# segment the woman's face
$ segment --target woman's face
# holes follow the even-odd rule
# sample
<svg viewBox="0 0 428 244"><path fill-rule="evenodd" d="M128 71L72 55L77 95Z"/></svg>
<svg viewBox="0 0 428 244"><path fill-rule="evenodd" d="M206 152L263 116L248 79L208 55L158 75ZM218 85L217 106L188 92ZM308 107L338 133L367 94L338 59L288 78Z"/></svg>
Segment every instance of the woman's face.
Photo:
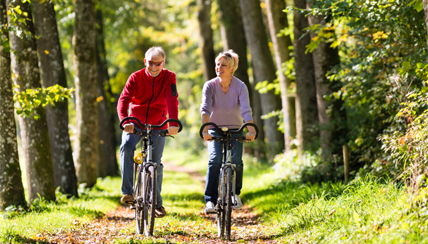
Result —
<svg viewBox="0 0 428 244"><path fill-rule="evenodd" d="M216 72L217 76L223 78L230 77L232 76L232 72L230 67L226 64L225 60L223 58L216 62Z"/></svg>

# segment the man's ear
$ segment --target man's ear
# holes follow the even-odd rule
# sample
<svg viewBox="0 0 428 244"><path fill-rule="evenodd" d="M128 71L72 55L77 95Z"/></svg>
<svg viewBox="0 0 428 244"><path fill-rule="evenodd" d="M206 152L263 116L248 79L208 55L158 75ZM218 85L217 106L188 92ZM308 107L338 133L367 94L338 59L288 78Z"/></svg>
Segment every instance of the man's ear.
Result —
<svg viewBox="0 0 428 244"><path fill-rule="evenodd" d="M147 67L147 61L145 57L144 59L144 63Z"/></svg>

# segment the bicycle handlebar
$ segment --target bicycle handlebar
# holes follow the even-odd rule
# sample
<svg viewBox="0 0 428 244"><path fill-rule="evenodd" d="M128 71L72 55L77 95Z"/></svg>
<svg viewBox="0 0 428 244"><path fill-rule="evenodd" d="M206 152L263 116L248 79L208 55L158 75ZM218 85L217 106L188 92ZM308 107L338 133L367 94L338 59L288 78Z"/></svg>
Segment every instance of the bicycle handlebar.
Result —
<svg viewBox="0 0 428 244"><path fill-rule="evenodd" d="M244 128L245 128L248 126L253 126L256 132L256 135L254 139L256 139L258 136L258 128L256 124L252 123L245 123L237 130L230 130L224 131L220 128L215 123L211 122L206 122L208 123L205 123L201 126L199 134L202 139L203 137L202 132L205 127L210 125L214 126L214 129L218 132L224 135L227 133L234 134L238 134L242 132Z"/></svg>
<svg viewBox="0 0 428 244"><path fill-rule="evenodd" d="M119 125L122 130L124 130L123 124L127 121L129 120L133 120L138 123L136 125L140 127L142 129L151 128L155 129L164 127L168 122L174 122L178 124L179 125L179 129L178 132L181 132L182 128L182 125L180 121L176 119L169 119L165 120L162 124L158 125L142 124L138 118L134 117L125 117L120 123L120 125Z"/></svg>

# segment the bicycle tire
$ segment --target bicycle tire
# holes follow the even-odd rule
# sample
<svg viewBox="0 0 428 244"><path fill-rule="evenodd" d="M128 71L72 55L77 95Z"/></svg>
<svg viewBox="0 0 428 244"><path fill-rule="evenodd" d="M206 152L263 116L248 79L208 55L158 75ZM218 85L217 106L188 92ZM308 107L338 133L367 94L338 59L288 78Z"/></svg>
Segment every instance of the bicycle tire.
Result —
<svg viewBox="0 0 428 244"><path fill-rule="evenodd" d="M155 214L156 202L157 204L156 198L157 196L156 191L157 193L156 182L157 174L155 169L153 166L149 166L149 172L147 175L147 180L148 186L146 190L146 196L147 198L145 211L146 215L146 218L144 219L145 223L145 235L148 236L152 236L154 231Z"/></svg>
<svg viewBox="0 0 428 244"><path fill-rule="evenodd" d="M226 171L226 193L225 212L224 210L225 216L225 229L226 239L229 241L231 238L231 228L232 224L231 222L232 202L232 172L231 168L227 168Z"/></svg>
<svg viewBox="0 0 428 244"><path fill-rule="evenodd" d="M219 239L224 237L225 223L225 215L224 210L225 212L224 201L224 186L225 188L224 181L224 175L222 170L220 173L218 190L219 198L218 196L217 207L217 214L216 218L217 222L218 235Z"/></svg>
<svg viewBox="0 0 428 244"><path fill-rule="evenodd" d="M217 223L218 235L219 238L223 238L224 236L225 225L225 221L224 206L223 208L220 204L219 206L219 211L217 212L216 219Z"/></svg>
<svg viewBox="0 0 428 244"><path fill-rule="evenodd" d="M135 206L135 214L136 226L136 230L138 234L143 234L144 226L144 220L143 222L144 216L144 208L142 200L141 202L142 196L142 190L143 186L142 181L142 171L137 173L137 180L135 186L135 201L136 199Z"/></svg>

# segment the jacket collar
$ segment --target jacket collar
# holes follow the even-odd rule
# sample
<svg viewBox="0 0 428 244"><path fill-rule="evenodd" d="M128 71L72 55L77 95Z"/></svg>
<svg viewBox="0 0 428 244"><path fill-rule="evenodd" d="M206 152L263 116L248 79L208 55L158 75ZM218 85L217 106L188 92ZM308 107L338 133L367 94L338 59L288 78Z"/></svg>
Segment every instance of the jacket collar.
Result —
<svg viewBox="0 0 428 244"><path fill-rule="evenodd" d="M151 79L155 78L155 81L162 79L163 76L165 72L164 71L165 69L163 68L157 77L152 77L148 71L148 69L146 68L144 68L144 73L146 77Z"/></svg>

